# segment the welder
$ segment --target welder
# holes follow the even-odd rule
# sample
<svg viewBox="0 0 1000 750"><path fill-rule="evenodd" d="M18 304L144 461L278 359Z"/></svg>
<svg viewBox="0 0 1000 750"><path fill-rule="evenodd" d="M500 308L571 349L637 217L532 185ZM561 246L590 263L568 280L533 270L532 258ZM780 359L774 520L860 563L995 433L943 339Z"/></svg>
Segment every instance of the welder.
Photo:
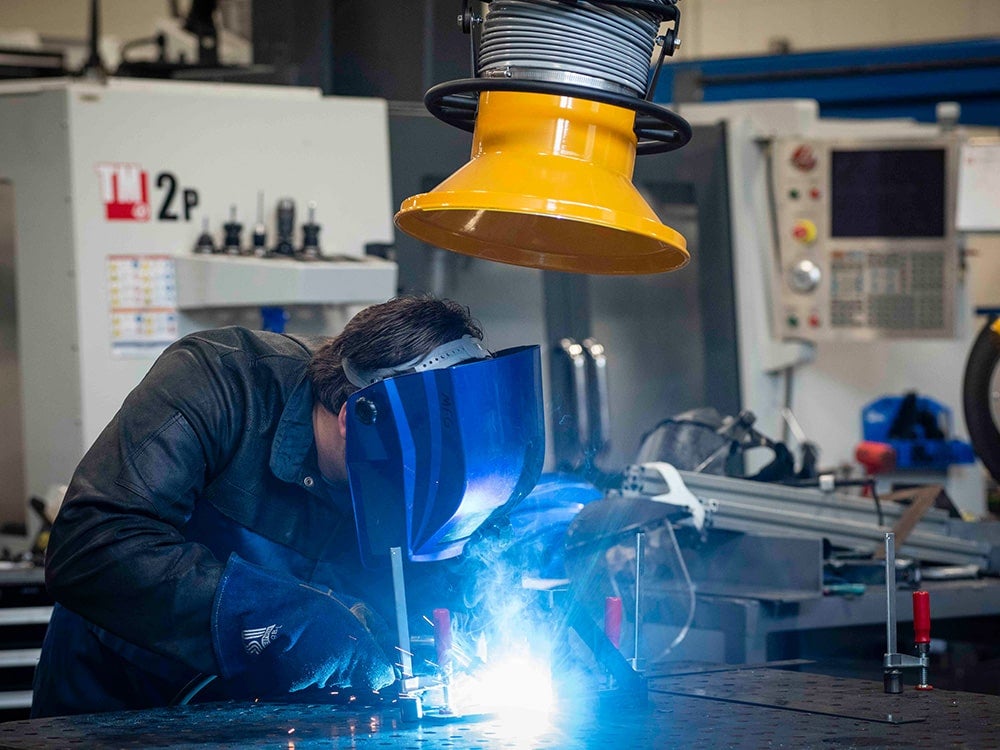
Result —
<svg viewBox="0 0 1000 750"><path fill-rule="evenodd" d="M394 644L380 612L392 594L385 571L361 564L368 533L380 519L363 517L359 494L380 492L379 502L420 506L412 492L451 492L425 505L446 533L424 539L424 558L435 559L433 544L444 544L438 557L450 557L490 510L525 496L539 476L544 448L538 365L536 346L526 367L510 367L524 354L489 353L482 343L483 333L466 307L429 297L402 297L361 310L335 338L307 338L231 327L189 335L166 349L80 462L53 527L46 560L46 583L57 601L35 675L33 717L165 706L201 675L217 676L205 694L216 699L278 695L341 686L370 695L396 680ZM475 464L442 448L441 433L476 419L461 407L467 401L491 423L473 426L490 453L473 478L453 475ZM475 512L462 517L463 491L480 479L493 489L491 504L475 498ZM376 420L372 397L362 410L357 396L371 392L391 396ZM439 412L426 435L419 412ZM527 431L496 426L501 409L505 426L527 424ZM434 456L412 448L436 445ZM458 519L461 529L448 527L441 520ZM481 389L463 400L462 389L477 388Z"/></svg>

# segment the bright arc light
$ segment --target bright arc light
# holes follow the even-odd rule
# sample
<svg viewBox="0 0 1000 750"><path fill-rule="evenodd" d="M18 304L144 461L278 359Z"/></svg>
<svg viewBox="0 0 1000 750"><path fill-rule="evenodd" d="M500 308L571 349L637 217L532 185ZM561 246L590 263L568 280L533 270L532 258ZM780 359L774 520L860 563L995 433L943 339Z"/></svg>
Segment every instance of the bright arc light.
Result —
<svg viewBox="0 0 1000 750"><path fill-rule="evenodd" d="M450 688L451 709L455 714L487 713L499 715L516 714L522 718L527 713L547 718L554 706L555 698L551 677L551 668L547 663L524 656L511 656L486 665L474 675L456 675Z"/></svg>

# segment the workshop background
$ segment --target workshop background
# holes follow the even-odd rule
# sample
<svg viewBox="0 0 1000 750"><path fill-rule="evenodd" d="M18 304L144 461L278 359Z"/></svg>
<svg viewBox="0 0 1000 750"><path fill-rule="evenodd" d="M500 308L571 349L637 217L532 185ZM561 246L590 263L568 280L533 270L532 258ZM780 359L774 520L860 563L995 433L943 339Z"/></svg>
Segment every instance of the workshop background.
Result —
<svg viewBox="0 0 1000 750"><path fill-rule="evenodd" d="M450 254L393 229L392 216L405 198L432 188L468 160L470 136L428 116L421 99L432 85L470 76L469 38L456 27L456 0L219 0L216 64L198 69L199 40L183 26L191 7L180 0L106 0L101 3L98 52L105 69L131 75L98 98L93 74L59 90L56 77L92 62L90 4L81 0L2 0L0 15L0 151L0 535L10 576L0 587L0 698L0 718L19 718L31 698L26 689L49 610L38 570L37 548L75 464L162 347L190 330L233 323L332 333L359 307L401 293L429 292L465 302L484 324L490 348L542 343L546 378L547 468L614 474L653 450L644 439L673 415L710 406L725 418L751 409L759 433L787 443L798 460L814 449L821 469L845 483L870 481L883 494L911 491L907 506L884 500L875 524L870 497L838 495L837 511L821 489L752 491L725 478L689 477L692 493L716 501L714 542L685 556L700 593L698 617L671 660L733 663L817 658L831 674L879 680L885 632L884 578L845 555L831 578L829 547L871 551L885 528L909 524L910 546L901 545L901 586L940 576L933 660L938 686L1000 695L998 486L982 460L997 462L1000 444L970 444L968 362L1000 308L1000 228L980 218L997 206L995 194L963 227L956 226L955 193L998 186L985 169L963 183L957 158L995 159L1000 113L1000 6L993 0L743 0L683 0L683 44L666 64L652 98L680 111L696 132L684 150L637 159L634 180L662 220L685 235L693 260L679 273L614 278L541 271ZM862 142L897 148L911 139L948 150L946 230L924 249L944 259L929 296L913 288L897 295L881 324L841 336L797 294L774 291L806 231L782 196L812 188L758 150L763 138L780 154L805 144L821 155ZM345 263L276 272L263 282L255 265L234 272L223 256L191 251L223 244L226 222L282 233L277 202L293 198L301 223L313 205L323 251ZM90 209L107 205L98 176L135 161L177 196L149 226L111 227ZM858 447L890 439L878 426L895 419L902 404L933 416L944 455L923 463L899 452L893 468ZM685 618L683 600L664 590L656 616L663 627L648 637L664 653ZM1000 418L1000 376L993 360L976 410L989 441ZM895 264L909 250L893 239L863 247ZM16 87L51 76L26 108ZM164 78L192 84L160 93L140 82ZM847 280L852 268L832 255L825 262ZM322 101L294 86L348 98ZM932 497L911 494L925 484L943 489ZM816 284L815 266L804 266L804 284ZM903 321L917 297L929 306ZM769 461L750 452L748 472ZM905 509L919 505L923 516L910 522ZM190 71L158 65L184 59ZM984 151L960 151L975 140Z"/></svg>

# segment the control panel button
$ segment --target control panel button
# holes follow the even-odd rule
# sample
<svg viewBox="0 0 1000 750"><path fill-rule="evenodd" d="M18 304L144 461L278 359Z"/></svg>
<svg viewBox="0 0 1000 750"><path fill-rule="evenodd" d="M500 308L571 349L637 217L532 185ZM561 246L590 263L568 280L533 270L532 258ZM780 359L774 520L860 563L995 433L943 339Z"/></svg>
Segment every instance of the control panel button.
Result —
<svg viewBox="0 0 1000 750"><path fill-rule="evenodd" d="M800 196L799 190L794 188L789 190L789 198L793 200L797 200Z"/></svg>
<svg viewBox="0 0 1000 750"><path fill-rule="evenodd" d="M822 194L819 188L812 188L809 193L811 198L814 200L818 200Z"/></svg>
<svg viewBox="0 0 1000 750"><path fill-rule="evenodd" d="M812 260L806 259L801 259L794 264L789 270L788 277L788 285L795 292L804 294L814 291L819 284L822 276L820 268Z"/></svg>
<svg viewBox="0 0 1000 750"><path fill-rule="evenodd" d="M815 242L817 235L817 228L813 221L805 219L801 219L794 223L792 230L792 237L797 241L801 243L808 244Z"/></svg>
<svg viewBox="0 0 1000 750"><path fill-rule="evenodd" d="M791 162L797 169L807 172L813 170L817 164L817 158L813 147L805 144L796 147L791 156Z"/></svg>
<svg viewBox="0 0 1000 750"><path fill-rule="evenodd" d="M818 314L812 313L809 317L809 326L813 328L818 328L820 325L820 319Z"/></svg>
<svg viewBox="0 0 1000 750"><path fill-rule="evenodd" d="M788 327L793 328L797 328L799 324L799 318L794 314L789 314L786 320Z"/></svg>

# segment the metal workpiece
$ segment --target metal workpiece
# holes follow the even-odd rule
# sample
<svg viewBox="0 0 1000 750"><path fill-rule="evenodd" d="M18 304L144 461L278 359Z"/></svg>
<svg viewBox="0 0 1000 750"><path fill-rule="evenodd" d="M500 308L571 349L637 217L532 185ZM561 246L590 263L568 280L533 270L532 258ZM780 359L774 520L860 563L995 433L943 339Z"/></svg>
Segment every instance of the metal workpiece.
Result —
<svg viewBox="0 0 1000 750"><path fill-rule="evenodd" d="M770 669L754 669L670 677L651 681L648 705L604 712L596 702L583 706L563 704L545 721L533 722L522 714L513 717L481 716L447 719L424 718L414 723L402 722L399 708L391 703L378 709L317 705L227 703L0 723L0 747L9 750L51 750L77 746L93 750L149 750L246 750L277 747L304 750L351 748L355 750L480 748L484 750L525 747L549 750L602 750L606 748L699 747L758 748L767 747L816 748L865 747L900 748L952 746L982 748L1000 745L996 716L1000 715L1000 697L947 691L885 695L879 683Z"/></svg>
<svg viewBox="0 0 1000 750"><path fill-rule="evenodd" d="M794 537L771 534L747 534L715 530L696 548L683 550L684 558L699 595L746 597L770 602L798 602L822 597L824 565L822 540L818 538ZM653 583L646 587L652 596L657 586Z"/></svg>
<svg viewBox="0 0 1000 750"><path fill-rule="evenodd" d="M405 678L413 675L412 658L409 630L402 552L400 547L390 547L390 557L395 607L395 614L397 622L398 649L400 653L400 667Z"/></svg>

